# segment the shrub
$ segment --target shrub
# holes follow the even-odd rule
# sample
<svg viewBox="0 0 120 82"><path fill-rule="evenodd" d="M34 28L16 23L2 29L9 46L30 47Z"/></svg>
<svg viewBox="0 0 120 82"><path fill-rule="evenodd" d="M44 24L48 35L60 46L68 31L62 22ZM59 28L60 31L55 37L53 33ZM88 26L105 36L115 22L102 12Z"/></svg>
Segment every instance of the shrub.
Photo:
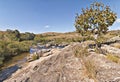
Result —
<svg viewBox="0 0 120 82"><path fill-rule="evenodd" d="M39 59L39 56L34 54L32 57L32 60L36 60Z"/></svg>
<svg viewBox="0 0 120 82"><path fill-rule="evenodd" d="M4 64L3 63L4 57L0 57L0 65Z"/></svg>

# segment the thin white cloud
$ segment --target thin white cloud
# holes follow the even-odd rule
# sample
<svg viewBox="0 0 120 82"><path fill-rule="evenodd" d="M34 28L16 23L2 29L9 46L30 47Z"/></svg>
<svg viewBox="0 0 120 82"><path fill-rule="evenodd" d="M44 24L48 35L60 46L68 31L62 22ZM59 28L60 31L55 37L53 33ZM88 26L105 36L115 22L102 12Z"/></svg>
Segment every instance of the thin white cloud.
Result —
<svg viewBox="0 0 120 82"><path fill-rule="evenodd" d="M118 23L120 23L120 18L119 18L115 21Z"/></svg>
<svg viewBox="0 0 120 82"><path fill-rule="evenodd" d="M50 25L46 25L46 26L43 27L45 28L50 28Z"/></svg>

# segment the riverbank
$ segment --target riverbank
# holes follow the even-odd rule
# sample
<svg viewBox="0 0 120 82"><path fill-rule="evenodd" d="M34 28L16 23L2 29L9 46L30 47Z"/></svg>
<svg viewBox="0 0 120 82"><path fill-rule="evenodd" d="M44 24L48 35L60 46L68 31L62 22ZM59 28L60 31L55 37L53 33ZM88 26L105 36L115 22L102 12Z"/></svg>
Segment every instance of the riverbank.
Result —
<svg viewBox="0 0 120 82"><path fill-rule="evenodd" d="M4 63L2 69L1 67L0 76L0 82L1 82L7 78L12 75L12 73L16 72L17 70L21 68L21 66L25 65L27 60L27 55L28 57L29 53L24 53L20 54L16 56L12 57L12 58L5 62Z"/></svg>
<svg viewBox="0 0 120 82"><path fill-rule="evenodd" d="M73 43L69 45L62 49L57 48L50 51L52 53L48 55L43 57L43 56L36 60L29 63L24 67L12 74L11 77L3 81L6 82L45 82L69 82L73 81L78 82L78 81L83 82L107 82L105 81L112 82L116 82L120 81L119 77L120 75L120 66L119 61L120 59L114 55L114 51L116 48L112 46L115 44L107 45L107 50L109 46L109 48L113 47L112 51L111 56L108 52L110 51L111 53L111 49L109 49L106 53L107 55L99 53L100 52L96 51L96 48L89 48L88 46L94 42L92 41L84 41L86 42L77 43ZM104 50L106 46L103 44L100 48ZM112 58L117 58L118 63L110 58ZM120 49L117 49L118 52L119 52ZM117 53L115 54L120 55L119 53ZM44 55L46 54L48 53L44 53Z"/></svg>
<svg viewBox="0 0 120 82"><path fill-rule="evenodd" d="M26 52L27 53L23 53L15 56L8 60L9 61L4 62L3 66L1 67L1 71L2 70L9 67L14 66L16 64L26 61L26 57L30 54Z"/></svg>

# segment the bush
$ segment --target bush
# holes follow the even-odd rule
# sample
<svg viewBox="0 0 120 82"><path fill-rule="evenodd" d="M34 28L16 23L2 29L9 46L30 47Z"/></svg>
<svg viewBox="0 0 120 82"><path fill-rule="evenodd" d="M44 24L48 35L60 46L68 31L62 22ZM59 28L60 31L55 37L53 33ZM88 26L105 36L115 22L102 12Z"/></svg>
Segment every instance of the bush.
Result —
<svg viewBox="0 0 120 82"><path fill-rule="evenodd" d="M18 47L20 52L26 52L30 50L28 49L32 46L33 42L31 41L22 41L21 43L20 41Z"/></svg>
<svg viewBox="0 0 120 82"><path fill-rule="evenodd" d="M34 54L32 57L32 60L36 60L39 59L39 56Z"/></svg>
<svg viewBox="0 0 120 82"><path fill-rule="evenodd" d="M0 57L0 65L4 64L3 63L4 57Z"/></svg>
<svg viewBox="0 0 120 82"><path fill-rule="evenodd" d="M20 37L20 41L29 40L34 40L35 34L27 32L26 33L22 33Z"/></svg>

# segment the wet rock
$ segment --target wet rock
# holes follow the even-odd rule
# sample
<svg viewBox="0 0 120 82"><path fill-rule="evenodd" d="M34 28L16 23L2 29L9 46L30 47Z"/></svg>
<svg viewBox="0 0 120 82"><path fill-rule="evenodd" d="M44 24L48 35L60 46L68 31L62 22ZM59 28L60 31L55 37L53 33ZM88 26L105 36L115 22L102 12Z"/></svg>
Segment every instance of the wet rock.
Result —
<svg viewBox="0 0 120 82"><path fill-rule="evenodd" d="M46 48L50 48L52 45L53 44L49 44L49 43L45 45Z"/></svg>
<svg viewBox="0 0 120 82"><path fill-rule="evenodd" d="M19 69L20 67L16 65L14 66L10 66L12 67L7 68L0 72L0 82L1 82L11 76L12 74L13 73Z"/></svg>

